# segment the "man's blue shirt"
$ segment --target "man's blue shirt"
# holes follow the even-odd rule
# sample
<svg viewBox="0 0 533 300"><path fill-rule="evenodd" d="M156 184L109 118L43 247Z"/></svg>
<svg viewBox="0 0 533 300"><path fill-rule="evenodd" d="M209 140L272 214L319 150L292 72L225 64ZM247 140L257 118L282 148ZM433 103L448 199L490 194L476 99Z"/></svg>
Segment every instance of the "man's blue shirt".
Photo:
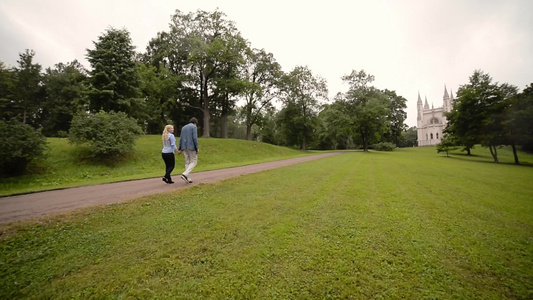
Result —
<svg viewBox="0 0 533 300"><path fill-rule="evenodd" d="M183 150L188 149L198 151L199 149L197 133L197 128L193 123L189 123L182 128L179 142L179 146L178 150Z"/></svg>

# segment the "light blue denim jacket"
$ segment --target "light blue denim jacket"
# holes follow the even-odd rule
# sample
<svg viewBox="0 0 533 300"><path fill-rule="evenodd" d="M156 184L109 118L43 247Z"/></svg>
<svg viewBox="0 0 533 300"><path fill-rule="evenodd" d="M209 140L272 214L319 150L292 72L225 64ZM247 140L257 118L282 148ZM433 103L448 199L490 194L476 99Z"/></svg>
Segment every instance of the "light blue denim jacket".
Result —
<svg viewBox="0 0 533 300"><path fill-rule="evenodd" d="M176 149L176 141L175 137L172 133L168 133L168 141L164 141L163 144L162 154L163 153L173 153Z"/></svg>
<svg viewBox="0 0 533 300"><path fill-rule="evenodd" d="M178 150L183 150L187 149L194 150L198 151L199 149L197 133L197 127L193 123L189 123L182 128L179 142L179 146Z"/></svg>

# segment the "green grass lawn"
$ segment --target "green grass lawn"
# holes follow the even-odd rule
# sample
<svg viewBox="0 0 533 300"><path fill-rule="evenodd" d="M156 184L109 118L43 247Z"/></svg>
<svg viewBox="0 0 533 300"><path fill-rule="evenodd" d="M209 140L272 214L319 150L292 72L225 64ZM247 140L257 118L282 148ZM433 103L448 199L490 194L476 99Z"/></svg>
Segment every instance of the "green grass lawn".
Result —
<svg viewBox="0 0 533 300"><path fill-rule="evenodd" d="M46 159L38 161L30 166L30 174L11 178L0 178L0 196L78 186L164 176L164 163L161 157L161 138L158 134L149 136L140 136L136 143L134 152L109 165L82 159L74 146L68 143L68 139L48 138L49 149ZM200 148L199 163L194 172L224 168L313 154L313 151L300 151L258 142L230 139L199 139ZM173 174L179 174L183 169L184 162L183 155L176 156L176 168Z"/></svg>
<svg viewBox="0 0 533 300"><path fill-rule="evenodd" d="M533 293L533 167L490 163L490 155L480 149L474 158L456 154L449 158L425 147L382 152L353 152L287 167L231 179L215 184L193 186L187 189L139 198L126 203L97 207L76 212L3 226L0 237L0 299L7 299L263 299L380 299L532 299ZM531 157L524 156L524 161L531 165Z"/></svg>

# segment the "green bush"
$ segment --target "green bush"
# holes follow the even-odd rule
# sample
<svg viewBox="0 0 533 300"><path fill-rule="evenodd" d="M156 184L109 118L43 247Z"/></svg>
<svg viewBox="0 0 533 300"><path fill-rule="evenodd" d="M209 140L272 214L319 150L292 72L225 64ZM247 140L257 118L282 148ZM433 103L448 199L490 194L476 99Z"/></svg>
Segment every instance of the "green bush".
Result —
<svg viewBox="0 0 533 300"><path fill-rule="evenodd" d="M40 130L36 130L30 126L13 119L8 121L0 120L0 176L4 177L18 175L25 173L27 165L33 160L44 157L44 152L47 148L46 143L46 138L42 135Z"/></svg>
<svg viewBox="0 0 533 300"><path fill-rule="evenodd" d="M134 145L136 136L142 133L141 129L137 124L135 119L128 117L124 112L104 112L102 111L96 114L79 113L73 118L69 134L69 141L87 151L88 155L94 158L101 159L114 159L131 151Z"/></svg>
<svg viewBox="0 0 533 300"><path fill-rule="evenodd" d="M396 147L396 145L392 143L386 142L383 142L373 145L373 149L374 149L378 151L393 151Z"/></svg>

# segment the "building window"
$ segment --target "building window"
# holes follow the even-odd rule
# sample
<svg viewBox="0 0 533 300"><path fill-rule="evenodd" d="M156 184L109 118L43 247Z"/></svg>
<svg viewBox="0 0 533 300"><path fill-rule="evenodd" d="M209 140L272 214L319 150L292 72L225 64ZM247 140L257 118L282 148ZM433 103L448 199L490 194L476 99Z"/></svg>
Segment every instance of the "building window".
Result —
<svg viewBox="0 0 533 300"><path fill-rule="evenodd" d="M433 138L433 134L431 132L430 137L432 140Z"/></svg>
<svg viewBox="0 0 533 300"><path fill-rule="evenodd" d="M436 139L439 139L439 135L440 134L436 133Z"/></svg>

